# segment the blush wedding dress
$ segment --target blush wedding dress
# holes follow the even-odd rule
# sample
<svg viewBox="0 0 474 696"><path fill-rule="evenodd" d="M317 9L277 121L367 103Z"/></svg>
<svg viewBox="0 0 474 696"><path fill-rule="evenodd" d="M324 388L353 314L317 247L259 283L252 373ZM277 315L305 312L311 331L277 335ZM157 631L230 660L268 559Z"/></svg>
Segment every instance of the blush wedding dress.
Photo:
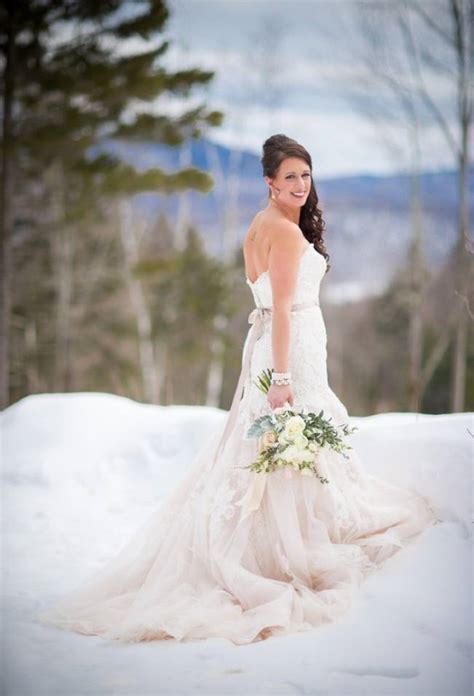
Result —
<svg viewBox="0 0 474 696"><path fill-rule="evenodd" d="M282 468L266 476L245 468L258 454L258 440L246 438L247 429L258 416L271 412L268 398L253 384L260 372L272 366L271 325L272 291L268 272L263 273L253 282L246 278L256 305L249 317L250 328L243 347L242 370L226 423L198 450L189 471L164 503L139 528L124 547L88 580L37 616L40 623L112 640L132 642L160 639L194 640L220 636L238 645L312 628L336 620L350 610L359 582L438 520L432 507L420 493L393 485L367 473L354 449L347 450L348 459L331 449L321 450L318 470L330 483L294 471L289 479ZM304 408L331 418L334 426L350 422L347 410L328 385L325 323L319 305L319 287L326 270L326 259L309 243L301 256L292 312L289 357L295 409Z"/></svg>

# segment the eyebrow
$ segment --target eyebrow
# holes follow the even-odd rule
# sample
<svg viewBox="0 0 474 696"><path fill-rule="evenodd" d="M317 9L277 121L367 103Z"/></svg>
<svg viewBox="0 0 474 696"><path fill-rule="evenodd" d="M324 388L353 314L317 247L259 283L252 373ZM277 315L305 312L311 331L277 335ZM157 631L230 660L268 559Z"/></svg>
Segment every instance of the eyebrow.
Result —
<svg viewBox="0 0 474 696"><path fill-rule="evenodd" d="M306 169L302 172L305 173L310 173L312 172L308 169ZM297 172L291 171L289 172L286 173L288 174L294 174Z"/></svg>

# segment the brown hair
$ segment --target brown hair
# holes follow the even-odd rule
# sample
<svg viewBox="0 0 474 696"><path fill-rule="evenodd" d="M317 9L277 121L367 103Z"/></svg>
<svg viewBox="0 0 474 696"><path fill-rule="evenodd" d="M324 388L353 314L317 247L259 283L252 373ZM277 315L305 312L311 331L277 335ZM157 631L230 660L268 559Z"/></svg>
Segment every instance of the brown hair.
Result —
<svg viewBox="0 0 474 696"><path fill-rule="evenodd" d="M275 177L282 161L289 157L298 157L306 161L311 171L311 186L309 194L305 203L301 209L299 225L305 237L327 261L330 257L326 250L323 239L323 232L325 228L325 223L322 217L322 212L318 207L319 200L312 176L312 158L306 149L296 141L283 134L277 134L269 137L264 143L261 161L263 169L263 176ZM328 262L326 272L330 269L331 266ZM269 198L271 193L269 189Z"/></svg>

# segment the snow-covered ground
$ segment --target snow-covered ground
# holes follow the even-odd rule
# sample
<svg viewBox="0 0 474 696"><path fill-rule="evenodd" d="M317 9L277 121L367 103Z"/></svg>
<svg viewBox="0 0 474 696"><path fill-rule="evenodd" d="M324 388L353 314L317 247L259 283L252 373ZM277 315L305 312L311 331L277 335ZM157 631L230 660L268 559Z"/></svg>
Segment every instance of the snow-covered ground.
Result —
<svg viewBox="0 0 474 696"><path fill-rule="evenodd" d="M416 489L431 499L442 522L427 530L417 542L390 559L380 571L367 579L353 608L342 620L306 632L237 647L223 638L181 643L174 640L124 645L44 626L34 621L36 612L87 578L120 548L183 476L195 452L226 416L224 411L203 407L146 405L112 395L81 393L29 396L0 414L2 427L2 600L2 693L6 696L107 694L137 696L148 694L301 694L343 696L402 694L409 696L466 696L472 693L472 468L474 457L474 414L431 415L395 413L350 419L359 429L352 440L370 473Z"/></svg>

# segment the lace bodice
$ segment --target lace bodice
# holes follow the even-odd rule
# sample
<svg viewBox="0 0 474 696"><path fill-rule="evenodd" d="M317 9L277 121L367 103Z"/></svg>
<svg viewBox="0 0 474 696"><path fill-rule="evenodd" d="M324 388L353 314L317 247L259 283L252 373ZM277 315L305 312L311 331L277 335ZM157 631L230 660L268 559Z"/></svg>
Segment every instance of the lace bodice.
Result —
<svg viewBox="0 0 474 696"><path fill-rule="evenodd" d="M319 300L319 291L321 281L325 274L327 265L325 258L312 246L309 242L300 259L300 265L293 303L300 303L315 300ZM265 271L252 283L247 277L246 281L253 295L256 307L268 307L272 305L272 292L269 273Z"/></svg>
<svg viewBox="0 0 474 696"><path fill-rule="evenodd" d="M292 375L292 385L296 408L321 409L333 414L340 421L347 421L347 410L328 385L327 366L327 334L321 307L316 304L310 308L292 314L290 335L289 368ZM264 369L273 367L273 358L271 330L271 313L265 317L262 335L256 342L252 353L249 374L245 388L245 394L241 408L241 417L247 426L258 416L268 412L269 406L267 397L254 384L258 374ZM309 243L301 257L293 304L319 302L320 285L326 271L326 259ZM252 293L256 307L272 307L272 291L269 273L265 271L252 283L247 277L246 281ZM245 352L248 335L244 347Z"/></svg>

